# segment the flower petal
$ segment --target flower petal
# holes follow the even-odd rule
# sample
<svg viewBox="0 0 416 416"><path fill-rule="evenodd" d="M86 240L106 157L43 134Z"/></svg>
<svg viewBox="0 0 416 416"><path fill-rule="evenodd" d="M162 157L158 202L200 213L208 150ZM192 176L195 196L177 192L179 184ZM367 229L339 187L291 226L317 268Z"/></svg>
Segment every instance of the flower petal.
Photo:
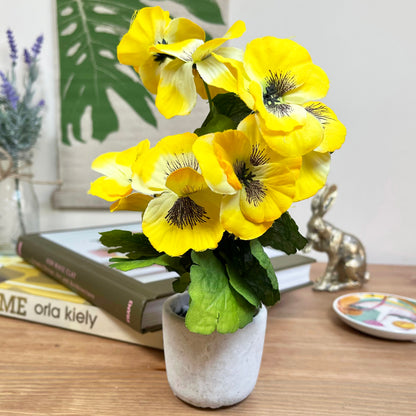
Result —
<svg viewBox="0 0 416 416"><path fill-rule="evenodd" d="M192 151L192 147L195 141L198 137L195 133L189 133L167 136L160 140L153 148L149 149L146 153L133 167L133 173L132 186L136 191L147 194L157 194L167 190L166 181L169 175L176 170L186 167L190 167L198 171L199 167L197 160Z"/></svg>
<svg viewBox="0 0 416 416"><path fill-rule="evenodd" d="M253 168L254 180L246 185L241 192L240 208L244 216L250 221L256 223L272 222L288 210L292 203L295 195L295 185L296 177L286 166L277 163L273 164L269 163L267 165L258 166Z"/></svg>
<svg viewBox="0 0 416 416"><path fill-rule="evenodd" d="M218 144L214 144L214 140L215 134L208 134L199 138L193 145L193 151L198 161L206 182L213 191L222 194L232 194L236 193L236 190L241 189L241 185L235 175L231 164L223 158L221 150Z"/></svg>
<svg viewBox="0 0 416 416"><path fill-rule="evenodd" d="M145 61L140 67L135 69L139 74L145 88L152 94L156 94L160 79L160 75L162 68L171 60L167 60L162 64L154 59L155 58L151 57Z"/></svg>
<svg viewBox="0 0 416 416"><path fill-rule="evenodd" d="M165 29L170 22L169 13L158 6L154 7L145 7L137 11L131 24L128 32L122 38L117 48L117 54L119 62L123 64L139 67L148 59L150 46L163 40Z"/></svg>
<svg viewBox="0 0 416 416"><path fill-rule="evenodd" d="M186 39L199 39L203 41L205 40L205 32L201 27L190 20L185 18L174 18L168 25L165 31L164 36L165 41L169 44L178 42L182 41Z"/></svg>
<svg viewBox="0 0 416 416"><path fill-rule="evenodd" d="M166 181L166 187L172 191L179 196L186 196L189 194L194 193L203 189L208 188L202 175L193 169L189 167L185 167L174 171L168 177Z"/></svg>
<svg viewBox="0 0 416 416"><path fill-rule="evenodd" d="M290 84L287 84L288 90L283 93L286 102L297 103L313 100L324 97L328 91L329 85L329 81L324 71L319 67L312 63L312 60L308 52L304 47L289 39L280 39L273 37L265 37L252 40L247 46L244 57L245 67L249 78L256 81L265 89L267 79L274 75L286 80L290 80Z"/></svg>
<svg viewBox="0 0 416 416"><path fill-rule="evenodd" d="M225 230L233 234L237 237L244 240L248 240L256 238L260 236L272 226L273 222L268 222L256 224L248 220L242 213L240 207L240 195L239 193L235 195L224 196L221 206L221 222Z"/></svg>
<svg viewBox="0 0 416 416"><path fill-rule="evenodd" d="M331 158L330 153L321 153L313 151L302 157L302 166L300 175L296 183L296 194L294 200L298 201L306 199L314 195L325 185L329 171Z"/></svg>
<svg viewBox="0 0 416 416"><path fill-rule="evenodd" d="M287 103L282 103L274 105L270 102L264 103L263 89L258 82L251 82L248 89L254 98L254 109L258 111L259 116L261 117L266 128L270 130L285 132L289 132L296 128L304 125L306 121L307 113L305 109L301 106Z"/></svg>
<svg viewBox="0 0 416 416"><path fill-rule="evenodd" d="M242 36L246 29L244 21L237 21L232 25L223 37L219 38L212 39L206 42L202 45L198 47L198 49L194 52L193 57L194 62L200 61L204 59L217 49L224 43L228 40L236 38Z"/></svg>
<svg viewBox="0 0 416 416"><path fill-rule="evenodd" d="M300 156L310 152L320 145L323 138L323 130L321 125L317 119L310 114L307 114L306 119L306 123L302 126L296 128L289 132L279 131L275 131L268 129L261 117L257 117L257 120L261 129L263 136L269 146L275 151L286 157Z"/></svg>
<svg viewBox="0 0 416 416"><path fill-rule="evenodd" d="M114 201L127 195L131 193L132 191L130 184L126 185L121 185L117 180L103 176L98 178L90 184L89 194L99 197L107 201Z"/></svg>
<svg viewBox="0 0 416 416"><path fill-rule="evenodd" d="M219 88L221 88L227 91L233 92L237 91L237 80L233 74L228 67L224 64L218 61L214 56L210 56L202 61L196 63L196 67L199 74L204 81L209 85Z"/></svg>
<svg viewBox="0 0 416 416"><path fill-rule="evenodd" d="M196 104L196 89L192 72L192 62L184 63L179 60L173 60L162 69L161 76L156 98L156 106L162 114L168 119L177 115L185 115L189 114Z"/></svg>
<svg viewBox="0 0 416 416"><path fill-rule="evenodd" d="M236 93L246 104L250 109L254 109L254 97L249 91L250 80L247 75L245 70L244 63L240 61L240 56L234 57L230 56L226 51L225 55L222 50L226 48L219 48L218 53L212 53L213 56L219 61L227 65L228 68L236 79L237 81L237 90L235 91L230 90L230 92Z"/></svg>
<svg viewBox="0 0 416 416"><path fill-rule="evenodd" d="M258 126L257 120L255 114L250 114L240 122L237 128L238 130L243 132L251 142L251 146L256 146L260 148L265 146L269 147L262 134ZM283 156L278 153L271 150L267 152L267 158L269 159L269 163L279 163L284 165L298 178L302 163L302 156L289 157Z"/></svg>
<svg viewBox="0 0 416 416"><path fill-rule="evenodd" d="M113 203L110 208L110 212L122 210L135 211L143 212L146 208L148 204L153 198L150 196L138 193L131 193L125 197L121 198Z"/></svg>
<svg viewBox="0 0 416 416"><path fill-rule="evenodd" d="M149 148L150 144L149 140L144 140L137 145L121 152L108 152L98 156L91 164L91 168L96 171L113 179L118 182L120 186L130 186L130 183L132 174L131 167L138 157Z"/></svg>
<svg viewBox="0 0 416 416"><path fill-rule="evenodd" d="M323 153L332 152L340 148L345 141L346 131L345 127L338 119L335 113L328 107L324 104L319 102L309 102L304 105L307 111L319 120L323 128L323 139L319 146L314 150Z"/></svg>
<svg viewBox="0 0 416 416"><path fill-rule="evenodd" d="M180 42L175 43L171 44L158 44L153 46L149 49L151 52L164 54L175 57L185 62L192 62L192 55L199 46L203 45L203 41L199 39L187 39Z"/></svg>
<svg viewBox="0 0 416 416"><path fill-rule="evenodd" d="M172 192L165 192L150 202L144 214L142 227L144 233L149 239L154 248L171 256L180 256L190 249L197 251L203 251L209 249L215 249L222 237L224 230L220 223L219 218L220 195L213 194L209 189L193 194L189 197L179 197ZM184 209L185 204L187 209Z"/></svg>
<svg viewBox="0 0 416 416"><path fill-rule="evenodd" d="M206 85L200 76L200 75L196 69L197 68L193 68L194 81L195 83L196 90L198 94L202 99L207 100L208 98L205 85ZM214 98L216 95L226 93L227 91L221 88L218 88L208 84L208 88L210 93L211 98Z"/></svg>

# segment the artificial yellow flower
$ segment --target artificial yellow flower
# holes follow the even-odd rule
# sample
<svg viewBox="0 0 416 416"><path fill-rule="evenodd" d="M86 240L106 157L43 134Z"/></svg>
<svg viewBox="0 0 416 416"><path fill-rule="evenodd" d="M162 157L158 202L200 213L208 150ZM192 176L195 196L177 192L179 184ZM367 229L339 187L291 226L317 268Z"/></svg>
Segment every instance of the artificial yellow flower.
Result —
<svg viewBox="0 0 416 416"><path fill-rule="evenodd" d="M161 44L170 44L182 41L186 39L196 39L205 40L205 33L201 27L186 18L179 18L171 19L168 12L157 6L155 7L145 7L136 12L133 18L128 32L124 35L119 44L117 50L118 61L123 64L132 66L139 74L144 85L151 93L155 94L158 86L161 68L168 62L174 58L167 54L149 50L150 46Z"/></svg>
<svg viewBox="0 0 416 416"><path fill-rule="evenodd" d="M150 144L148 140L144 140L137 145L121 152L108 152L97 157L92 164L92 169L105 175L98 178L91 184L88 193L99 197L107 201L115 201L110 207L111 212L118 210L144 211L152 197L144 194L134 193L131 185L132 181L132 167L140 157L144 153L149 149Z"/></svg>
<svg viewBox="0 0 416 416"><path fill-rule="evenodd" d="M221 222L226 230L240 238L246 240L256 238L261 235L272 225L273 221L281 216L291 205L295 194L295 185L301 164L301 158L285 159L271 150L259 135L251 135L250 131L256 131L254 120L248 120L241 126L241 130L229 130L224 132L208 134L196 141L193 148L208 186L216 192L224 194L221 204Z"/></svg>
<svg viewBox="0 0 416 416"><path fill-rule="evenodd" d="M91 168L105 176L100 177L91 183L88 193L99 197L107 201L113 201L126 196L132 192L132 166L143 152L149 149L151 143L147 140L143 140L137 145L121 152L111 152L105 153L97 157L92 163Z"/></svg>
<svg viewBox="0 0 416 416"><path fill-rule="evenodd" d="M307 50L292 40L269 37L254 39L247 45L242 64L235 60L220 59L234 66L240 72L237 81L239 95L249 108L256 112L259 126L265 139L272 149L285 156L294 156L306 154L319 146L323 138L322 127L318 119L304 108L303 104L313 100L317 100L325 96L329 87L329 81L324 71L313 63Z"/></svg>
<svg viewBox="0 0 416 416"><path fill-rule="evenodd" d="M153 52L178 58L163 66L157 91L156 106L167 119L177 115L185 115L190 113L196 103L197 91L195 83L200 83L199 77L208 85L228 91L236 91L236 78L226 64L217 59L216 56L221 56L231 59L237 59L241 57L241 51L236 48L221 47L224 42L242 35L246 29L243 21L237 21L227 32L223 37L204 42L198 39L191 39L170 45L158 44L149 49ZM194 80L194 69L197 73ZM198 92L202 90L198 84Z"/></svg>
<svg viewBox="0 0 416 416"><path fill-rule="evenodd" d="M191 249L198 251L216 248L223 235L224 229L220 222L220 202L222 196L211 191L205 182L194 154L191 149L197 137L193 132L166 137L158 142L155 147L148 151L138 167L136 166L133 181L133 187L141 192L157 196L149 202L143 216L142 229L155 249L171 256L179 256Z"/></svg>

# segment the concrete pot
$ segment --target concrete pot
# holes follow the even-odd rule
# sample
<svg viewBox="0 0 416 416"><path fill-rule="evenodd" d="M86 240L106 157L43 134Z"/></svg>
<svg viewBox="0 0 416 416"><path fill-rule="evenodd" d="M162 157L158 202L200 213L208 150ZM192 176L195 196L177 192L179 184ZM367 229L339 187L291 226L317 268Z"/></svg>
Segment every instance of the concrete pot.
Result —
<svg viewBox="0 0 416 416"><path fill-rule="evenodd" d="M164 348L167 376L169 384L174 394L184 401L192 405L203 408L216 408L233 405L243 400L251 393L255 386L260 368L265 336L267 316L267 309L263 306L252 322L242 329L230 334L222 334L215 332L209 335L203 335L190 332L185 326L185 319L177 313L186 308L189 300L188 293L172 295L165 303L163 309L163 328Z"/></svg>

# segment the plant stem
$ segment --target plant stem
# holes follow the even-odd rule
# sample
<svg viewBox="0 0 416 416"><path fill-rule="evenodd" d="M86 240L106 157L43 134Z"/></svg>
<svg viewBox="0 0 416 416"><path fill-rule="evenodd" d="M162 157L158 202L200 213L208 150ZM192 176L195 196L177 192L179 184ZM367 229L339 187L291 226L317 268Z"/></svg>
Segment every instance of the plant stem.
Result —
<svg viewBox="0 0 416 416"><path fill-rule="evenodd" d="M209 106L210 112L213 112L214 108L214 106L209 89L209 88L205 81L203 81L204 87L207 95Z"/></svg>

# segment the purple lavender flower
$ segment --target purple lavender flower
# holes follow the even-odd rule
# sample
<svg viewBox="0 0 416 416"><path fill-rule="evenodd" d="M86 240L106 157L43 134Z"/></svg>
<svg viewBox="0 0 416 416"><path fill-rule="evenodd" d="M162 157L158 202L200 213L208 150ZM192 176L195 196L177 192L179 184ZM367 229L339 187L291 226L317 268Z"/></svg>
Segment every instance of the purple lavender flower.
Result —
<svg viewBox="0 0 416 416"><path fill-rule="evenodd" d="M38 104L38 107L44 107L45 106L45 102L44 99L42 99L38 102L37 106Z"/></svg>
<svg viewBox="0 0 416 416"><path fill-rule="evenodd" d="M39 35L41 36L38 36L34 44L31 49L33 54L32 57L34 60L39 55L43 41L43 35Z"/></svg>
<svg viewBox="0 0 416 416"><path fill-rule="evenodd" d="M14 37L13 33L9 28L6 33L7 33L8 41L10 49L10 57L12 60L12 64L15 65L17 60L17 48Z"/></svg>
<svg viewBox="0 0 416 416"><path fill-rule="evenodd" d="M0 71L0 78L2 79L1 90L3 94L9 102L13 109L16 109L19 99L18 95L15 89L11 83L9 81L3 72Z"/></svg>
<svg viewBox="0 0 416 416"><path fill-rule="evenodd" d="M30 65L32 62L32 58L28 50L26 49L24 49L24 60L26 64Z"/></svg>

